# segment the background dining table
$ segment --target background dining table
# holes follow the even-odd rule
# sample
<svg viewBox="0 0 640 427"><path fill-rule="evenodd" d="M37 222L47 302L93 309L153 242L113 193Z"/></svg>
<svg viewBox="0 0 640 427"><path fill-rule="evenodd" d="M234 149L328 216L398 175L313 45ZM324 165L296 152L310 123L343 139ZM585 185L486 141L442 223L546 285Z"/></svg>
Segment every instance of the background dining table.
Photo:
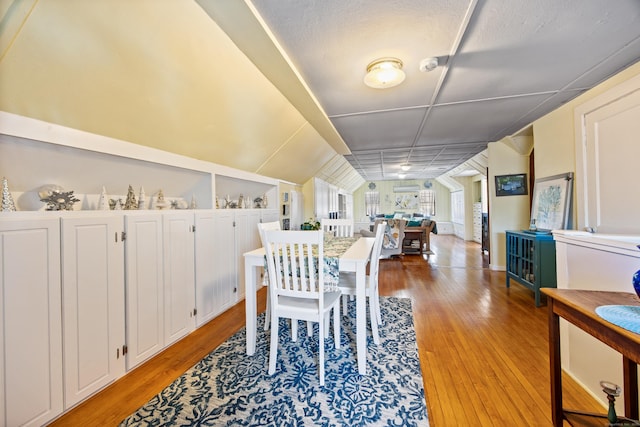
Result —
<svg viewBox="0 0 640 427"><path fill-rule="evenodd" d="M330 284L336 284L339 277L339 272L354 272L356 276L356 337L358 370L360 374L366 374L366 296L365 290L366 282L366 266L369 261L375 238L369 237L359 237L349 238L334 237L325 240L324 246L325 268L325 280ZM259 285L257 272L258 268L264 268L265 262L265 248L259 248L244 254L245 264L245 301L247 354L252 356L255 352L257 325L257 312L256 293Z"/></svg>

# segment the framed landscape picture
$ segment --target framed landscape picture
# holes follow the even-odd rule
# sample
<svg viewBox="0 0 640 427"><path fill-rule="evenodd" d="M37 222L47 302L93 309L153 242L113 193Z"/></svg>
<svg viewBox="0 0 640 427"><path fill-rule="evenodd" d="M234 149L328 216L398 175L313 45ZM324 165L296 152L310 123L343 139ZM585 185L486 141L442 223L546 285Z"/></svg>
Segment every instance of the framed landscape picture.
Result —
<svg viewBox="0 0 640 427"><path fill-rule="evenodd" d="M535 221L536 228L539 230L551 230L566 229L568 224L572 196L573 178L573 173L569 172L535 180L532 202L531 219Z"/></svg>
<svg viewBox="0 0 640 427"><path fill-rule="evenodd" d="M503 196L526 195L528 194L527 187L527 174L524 173L520 174L515 174L495 176L495 182L496 196Z"/></svg>

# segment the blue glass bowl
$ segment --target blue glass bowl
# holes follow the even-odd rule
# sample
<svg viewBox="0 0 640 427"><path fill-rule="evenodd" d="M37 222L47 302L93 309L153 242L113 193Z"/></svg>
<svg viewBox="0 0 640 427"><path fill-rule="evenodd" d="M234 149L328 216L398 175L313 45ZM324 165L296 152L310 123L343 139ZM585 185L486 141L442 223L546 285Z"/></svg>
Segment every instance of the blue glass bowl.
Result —
<svg viewBox="0 0 640 427"><path fill-rule="evenodd" d="M639 298L640 296L640 270L639 270L635 272L632 279L633 286L635 291Z"/></svg>

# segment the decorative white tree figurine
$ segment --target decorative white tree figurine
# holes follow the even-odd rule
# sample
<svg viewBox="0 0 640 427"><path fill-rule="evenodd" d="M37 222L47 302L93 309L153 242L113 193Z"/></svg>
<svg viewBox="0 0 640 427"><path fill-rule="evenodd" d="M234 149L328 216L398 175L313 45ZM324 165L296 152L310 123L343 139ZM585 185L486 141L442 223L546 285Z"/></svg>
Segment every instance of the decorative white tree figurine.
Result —
<svg viewBox="0 0 640 427"><path fill-rule="evenodd" d="M14 202L12 196L8 187L8 183L7 179L3 176L2 187L2 211L16 211L15 203Z"/></svg>
<svg viewBox="0 0 640 427"><path fill-rule="evenodd" d="M106 193L106 189L103 185L102 190L102 191L99 198L97 208L99 210L110 210L108 195Z"/></svg>
<svg viewBox="0 0 640 427"><path fill-rule="evenodd" d="M127 210L137 210L138 208L138 203L133 189L131 185L129 185L126 199L124 209Z"/></svg>
<svg viewBox="0 0 640 427"><path fill-rule="evenodd" d="M146 201L146 197L143 186L140 187L140 188L138 204L138 209L140 210L144 210L145 208Z"/></svg>
<svg viewBox="0 0 640 427"><path fill-rule="evenodd" d="M152 209L156 209L161 210L166 208L170 205L165 201L164 195L162 189L160 189L157 194L152 203L153 203Z"/></svg>

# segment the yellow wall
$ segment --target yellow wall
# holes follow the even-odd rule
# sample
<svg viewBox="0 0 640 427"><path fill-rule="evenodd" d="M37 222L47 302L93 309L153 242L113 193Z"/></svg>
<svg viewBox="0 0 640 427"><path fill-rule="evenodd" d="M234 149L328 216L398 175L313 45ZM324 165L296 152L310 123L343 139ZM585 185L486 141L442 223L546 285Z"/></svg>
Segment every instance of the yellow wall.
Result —
<svg viewBox="0 0 640 427"><path fill-rule="evenodd" d="M575 138L575 128L574 111L576 107L640 73L640 62L639 62L557 109L532 123L534 148L535 178L538 179L563 173L576 171ZM494 175L528 172L528 156L519 154L507 144L496 142L488 144L489 174L488 181L490 197L491 257L491 267L497 269L505 269L505 230L524 229L529 225L530 213L529 196L495 197ZM572 224L576 223L576 195L574 191L573 199ZM629 183L634 181L633 171L629 171Z"/></svg>
<svg viewBox="0 0 640 427"><path fill-rule="evenodd" d="M488 182L490 205L489 209L490 227L490 268L500 270L505 270L506 249L505 230L520 230L524 228L528 228L530 216L529 195L495 197L495 176L517 173L529 173L529 156L518 153L508 145L502 142L488 143L488 167L489 173Z"/></svg>

